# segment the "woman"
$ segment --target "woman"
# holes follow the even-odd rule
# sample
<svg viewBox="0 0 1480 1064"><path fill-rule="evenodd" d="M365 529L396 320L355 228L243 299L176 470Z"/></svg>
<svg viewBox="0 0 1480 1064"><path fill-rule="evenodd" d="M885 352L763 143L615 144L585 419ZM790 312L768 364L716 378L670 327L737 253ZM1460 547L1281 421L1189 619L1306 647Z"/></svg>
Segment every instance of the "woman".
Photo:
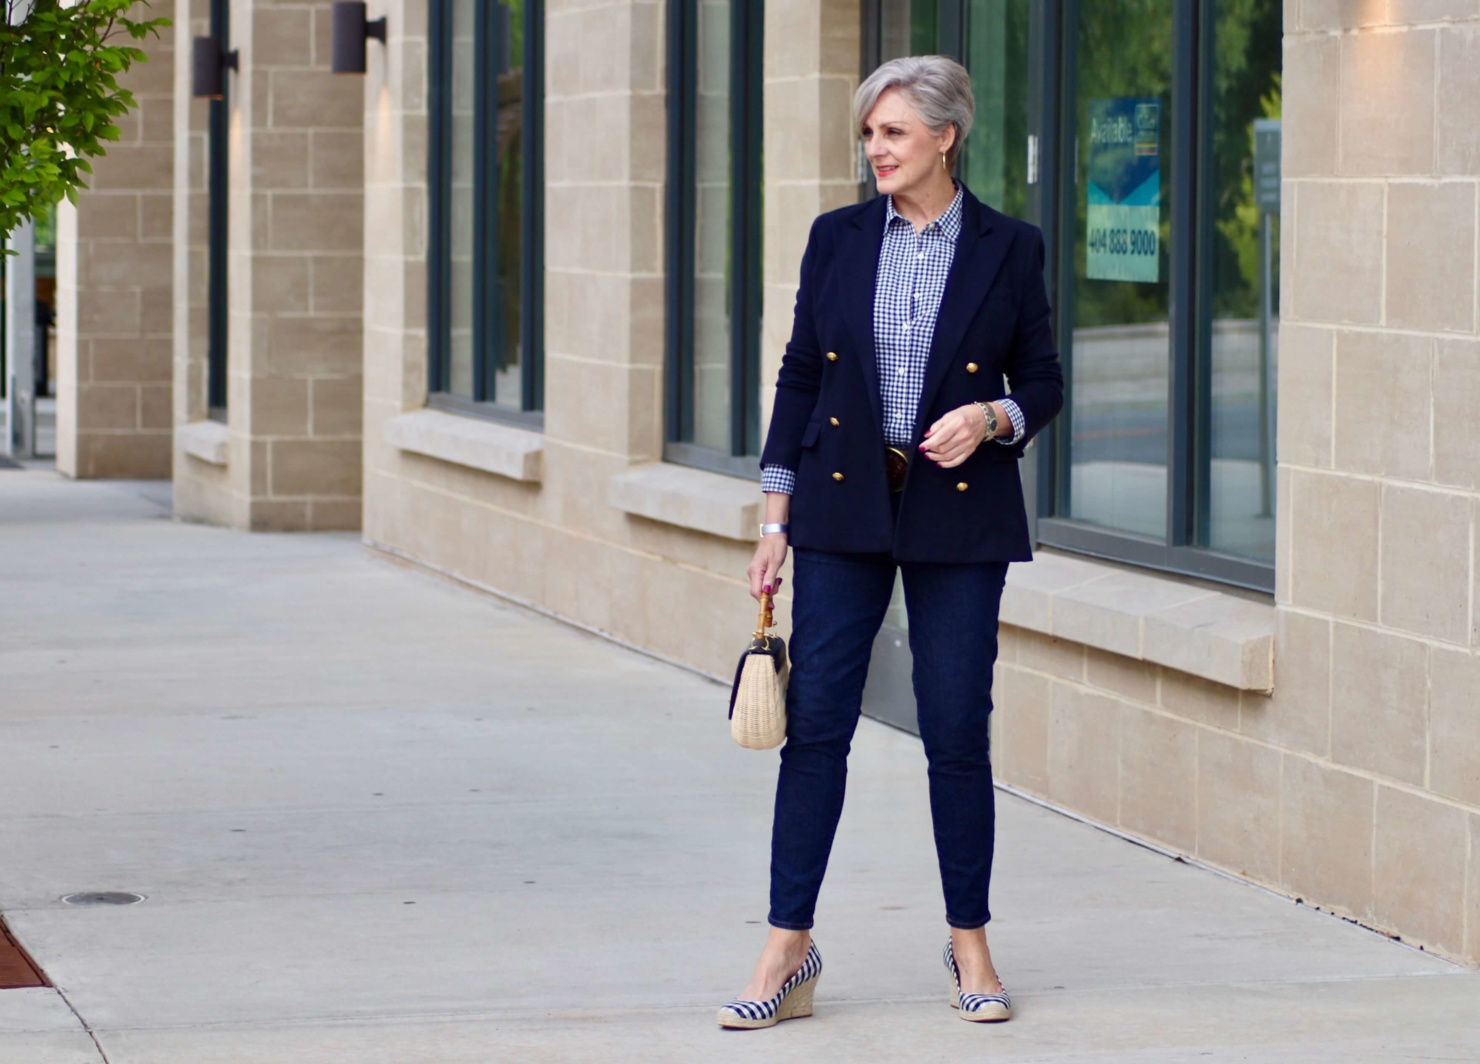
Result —
<svg viewBox="0 0 1480 1064"><path fill-rule="evenodd" d="M1017 462L1025 444L1062 406L1062 375L1051 334L1040 231L977 202L950 174L975 115L969 75L957 62L933 56L892 60L865 79L854 98L854 114L881 196L817 218L803 259L793 334L785 353L762 464L767 520L749 572L752 596L778 588L789 545L795 552L791 680L773 827L769 937L748 986L718 1014L724 1027L763 1027L810 1012L821 960L811 940L813 913L844 799L847 756L859 713L872 644L890 601L897 568L903 575L920 733L928 759L931 808L950 939L943 954L960 1017L975 1021L1007 1020L1011 1005L992 963L985 936L994 833L994 803L988 744L998 608L1008 563L1031 559L1029 533Z"/></svg>

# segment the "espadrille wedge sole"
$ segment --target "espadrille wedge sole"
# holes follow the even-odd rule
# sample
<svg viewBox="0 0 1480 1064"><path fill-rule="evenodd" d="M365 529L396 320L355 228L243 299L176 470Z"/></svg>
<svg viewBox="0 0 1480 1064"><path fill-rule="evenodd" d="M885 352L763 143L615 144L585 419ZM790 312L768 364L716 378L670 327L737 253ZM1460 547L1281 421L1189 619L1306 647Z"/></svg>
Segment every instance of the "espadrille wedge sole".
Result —
<svg viewBox="0 0 1480 1064"><path fill-rule="evenodd" d="M971 1022L1003 1022L1011 1019L1011 1000L1005 988L998 994L965 993L960 989L959 970L955 961L952 943L948 942L943 952L943 960L948 972L948 1005L959 1010L959 1018Z"/></svg>
<svg viewBox="0 0 1480 1064"><path fill-rule="evenodd" d="M821 972L822 962L816 946L812 943L802 965L773 998L766 1001L735 1000L721 1007L718 1012L719 1027L735 1029L756 1029L772 1027L783 1020L806 1017L813 1015L813 1003L815 987Z"/></svg>

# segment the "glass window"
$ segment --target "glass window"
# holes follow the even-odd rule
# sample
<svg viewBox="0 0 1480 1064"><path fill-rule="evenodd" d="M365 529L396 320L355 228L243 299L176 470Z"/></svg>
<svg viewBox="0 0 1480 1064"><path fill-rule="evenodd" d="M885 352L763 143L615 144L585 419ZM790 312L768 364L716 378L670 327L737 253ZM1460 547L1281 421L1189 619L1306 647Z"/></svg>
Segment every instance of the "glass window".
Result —
<svg viewBox="0 0 1480 1064"><path fill-rule="evenodd" d="M761 4L724 0L676 0L670 10L668 268L668 458L752 477L759 446L759 326L761 303Z"/></svg>
<svg viewBox="0 0 1480 1064"><path fill-rule="evenodd" d="M1214 550L1274 562L1275 388L1278 331L1281 62L1281 10L1279 4L1217 1L1209 147L1209 187L1205 190L1203 230L1210 283L1205 333L1200 338L1206 412L1199 464L1199 543Z"/></svg>
<svg viewBox="0 0 1480 1064"><path fill-rule="evenodd" d="M543 21L540 0L434 0L431 36L432 124L429 167L431 234L429 253L430 389L439 405L483 404L509 415L538 411L542 405L540 313L541 143L542 54L539 39Z"/></svg>

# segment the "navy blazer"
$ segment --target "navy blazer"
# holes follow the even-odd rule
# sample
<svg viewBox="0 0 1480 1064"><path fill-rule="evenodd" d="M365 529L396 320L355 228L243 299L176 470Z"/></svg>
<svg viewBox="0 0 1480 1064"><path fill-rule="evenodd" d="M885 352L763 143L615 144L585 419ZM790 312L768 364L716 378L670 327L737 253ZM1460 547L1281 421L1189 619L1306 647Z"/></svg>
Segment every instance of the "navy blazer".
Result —
<svg viewBox="0 0 1480 1064"><path fill-rule="evenodd" d="M887 487L873 320L875 284L885 225L885 196L823 214L814 222L803 259L792 334L783 358L762 465L777 464L797 471L788 538L792 547L837 552L888 552L901 561L952 563L1030 560L1032 547L1017 460L1026 442L1050 422L1063 405L1063 377L1052 334L1044 276L1044 242L1039 228L990 209L965 190L961 230L937 319L909 454L911 458L896 522ZM1013 447L986 440L961 466L944 470L915 449L927 428L945 413L974 401L1000 400L1009 393L1026 418L1025 439Z"/></svg>

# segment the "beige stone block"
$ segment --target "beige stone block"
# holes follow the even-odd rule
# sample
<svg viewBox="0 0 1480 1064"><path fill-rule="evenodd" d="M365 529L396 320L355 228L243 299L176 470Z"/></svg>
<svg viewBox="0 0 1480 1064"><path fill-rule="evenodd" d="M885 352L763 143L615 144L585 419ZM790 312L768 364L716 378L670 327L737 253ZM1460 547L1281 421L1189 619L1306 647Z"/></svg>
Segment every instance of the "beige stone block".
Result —
<svg viewBox="0 0 1480 1064"><path fill-rule="evenodd" d="M343 252L358 252L363 246L363 197L360 193L340 192L316 193L289 193L274 194L271 199L270 216L270 248L279 251Z"/></svg>
<svg viewBox="0 0 1480 1064"><path fill-rule="evenodd" d="M1124 704L1121 711L1120 761L1120 826L1189 854L1196 849L1196 755L1199 730L1186 722Z"/></svg>
<svg viewBox="0 0 1480 1064"><path fill-rule="evenodd" d="M358 531L362 527L363 503L360 499L342 500L312 499L309 503L309 529L315 531Z"/></svg>
<svg viewBox="0 0 1480 1064"><path fill-rule="evenodd" d="M1378 529L1382 487L1378 483L1335 475L1295 471L1292 479L1291 576L1291 603L1301 608L1357 619L1376 621L1378 605Z"/></svg>
<svg viewBox="0 0 1480 1064"><path fill-rule="evenodd" d="M1434 130L1436 38L1433 30L1419 30L1410 32L1343 35L1341 39L1340 169L1343 174L1364 176L1432 173L1435 161Z"/></svg>
<svg viewBox="0 0 1480 1064"><path fill-rule="evenodd" d="M140 385L138 389L140 418L139 425L141 429L171 431L174 423L173 412L173 386L169 384Z"/></svg>
<svg viewBox="0 0 1480 1064"><path fill-rule="evenodd" d="M173 239L174 211L174 202L173 195L168 193L142 193L139 197L140 219L140 239L151 241L168 241Z"/></svg>
<svg viewBox="0 0 1480 1064"><path fill-rule="evenodd" d="M1330 741L1331 674L1331 622L1326 618L1280 609L1276 617L1275 679L1273 691L1269 697L1245 697L1241 705L1239 727L1242 734L1288 749L1306 752L1322 758L1328 756Z"/></svg>
<svg viewBox="0 0 1480 1064"><path fill-rule="evenodd" d="M271 67L306 67L312 65L313 10L307 6L282 7L257 5L252 8L252 43L254 58Z"/></svg>
<svg viewBox="0 0 1480 1064"><path fill-rule="evenodd" d="M736 477L664 462L636 466L612 478L607 485L607 499L613 508L635 516L748 543L755 538L755 528L764 517L764 501L755 484Z"/></svg>
<svg viewBox="0 0 1480 1064"><path fill-rule="evenodd" d="M821 138L819 96L819 85L816 79L769 82L765 87L767 180L788 181L814 181L821 175L819 146Z"/></svg>
<svg viewBox="0 0 1480 1064"><path fill-rule="evenodd" d="M1329 469L1332 459L1332 407L1335 382L1335 330L1283 321L1279 331L1278 384L1279 406L1277 454L1282 463Z"/></svg>
<svg viewBox="0 0 1480 1064"><path fill-rule="evenodd" d="M311 375L342 376L359 372L363 355L360 322L357 318L315 316L309 317L281 316L272 318L269 324L270 373L276 376Z"/></svg>
<svg viewBox="0 0 1480 1064"><path fill-rule="evenodd" d="M79 292L76 298L77 314L76 327L80 335L97 335L136 336L141 330L142 311L140 295L138 289L102 289Z"/></svg>
<svg viewBox="0 0 1480 1064"><path fill-rule="evenodd" d="M858 61L860 50L861 19L857 0L821 0L819 67L824 74L842 75L856 82L859 78Z"/></svg>
<svg viewBox="0 0 1480 1064"><path fill-rule="evenodd" d="M1334 430L1335 466L1343 471L1394 476L1412 480L1428 480L1431 468L1429 410L1433 341L1427 337L1385 333L1340 332L1336 342L1336 409ZM1390 417L1383 411L1405 410L1407 417Z"/></svg>
<svg viewBox="0 0 1480 1064"><path fill-rule="evenodd" d="M1143 626L1148 615L1207 596L1208 591L1172 580L1164 580L1141 573L1110 571L1100 578L1067 588L1053 594L1053 635L1138 659L1143 656Z"/></svg>
<svg viewBox="0 0 1480 1064"><path fill-rule="evenodd" d="M156 288L141 289L141 331L148 336L167 337L171 336L174 325L174 296L173 291Z"/></svg>
<svg viewBox="0 0 1480 1064"><path fill-rule="evenodd" d="M274 69L256 74L258 78L267 75L271 128L275 130L304 129L361 129L364 118L364 87L362 78L329 76L326 70L296 70Z"/></svg>
<svg viewBox="0 0 1480 1064"><path fill-rule="evenodd" d="M1055 682L1051 686L1048 749L1049 798L1054 802L1108 824L1116 824L1119 819L1119 810L1121 727L1123 703L1070 684Z"/></svg>
<svg viewBox="0 0 1480 1064"><path fill-rule="evenodd" d="M361 448L359 440L275 440L270 444L270 493L275 496L359 496L361 489Z"/></svg>
<svg viewBox="0 0 1480 1064"><path fill-rule="evenodd" d="M264 131L256 132L252 139L251 168L253 187L258 191L304 189L310 185L310 134L305 131Z"/></svg>
<svg viewBox="0 0 1480 1064"><path fill-rule="evenodd" d="M1197 737L1197 857L1256 881L1271 884L1279 882L1280 834L1281 753L1253 742L1203 729Z"/></svg>
<svg viewBox="0 0 1480 1064"><path fill-rule="evenodd" d="M1442 339L1437 341L1434 356L1432 401L1433 405L1433 453L1435 478L1438 482L1472 489L1480 486L1480 344L1473 340Z"/></svg>
<svg viewBox="0 0 1480 1064"><path fill-rule="evenodd" d="M1163 669L1160 678L1160 705L1164 711L1192 721L1234 731L1239 728L1242 695L1239 690L1199 677L1169 669Z"/></svg>
<svg viewBox="0 0 1480 1064"><path fill-rule="evenodd" d="M1281 850L1281 883L1285 890L1310 904L1362 919L1369 919L1372 907L1372 853L1374 782L1336 768L1324 766L1286 753L1282 772L1281 815L1283 830Z"/></svg>
<svg viewBox="0 0 1480 1064"><path fill-rule="evenodd" d="M1473 119L1480 110L1480 25L1446 28L1439 34L1437 144L1438 169L1440 173L1470 176L1480 173L1480 126Z"/></svg>
<svg viewBox="0 0 1480 1064"><path fill-rule="evenodd" d="M1399 182L1389 184L1387 198L1386 322L1391 325L1433 331L1444 330L1471 333L1475 330L1476 277L1475 269L1476 185L1468 181L1434 184Z"/></svg>
<svg viewBox="0 0 1480 1064"><path fill-rule="evenodd" d="M1332 758L1335 762L1421 786L1425 782L1428 648L1417 640L1338 622L1334 627L1332 687Z"/></svg>
<svg viewBox="0 0 1480 1064"><path fill-rule="evenodd" d="M820 68L820 42L822 4L814 1L767 5L765 12L764 38L768 43L764 58L764 77L767 83L767 110L770 106L769 90L773 82L783 79L792 82L815 77Z"/></svg>
<svg viewBox="0 0 1480 1064"><path fill-rule="evenodd" d="M256 532L281 532L304 531L309 528L309 511L310 503L306 500L285 500L251 499L249 506L247 529Z"/></svg>
<svg viewBox="0 0 1480 1064"><path fill-rule="evenodd" d="M1001 730L993 751L994 772L1002 779L1040 795L1047 795L1049 791L1048 761L1051 695L1051 682L1047 677L1027 672L999 661L994 686L994 716Z"/></svg>
<svg viewBox="0 0 1480 1064"><path fill-rule="evenodd" d="M1376 809L1373 916L1379 926L1396 930L1405 940L1453 955L1464 949L1464 913L1468 831L1467 814L1462 809L1387 787L1378 787Z"/></svg>
<svg viewBox="0 0 1480 1064"><path fill-rule="evenodd" d="M274 436L304 436L309 434L309 380L302 378L280 377L260 377L251 379L247 413L250 434L255 437Z"/></svg>
<svg viewBox="0 0 1480 1064"><path fill-rule="evenodd" d="M1294 226L1294 269L1290 279L1294 318L1307 321L1377 324L1381 315L1384 191L1380 184L1331 181L1305 181L1294 184L1294 218L1285 217Z"/></svg>
<svg viewBox="0 0 1480 1064"><path fill-rule="evenodd" d="M365 184L366 165L363 133L356 129L351 131L323 130L314 131L311 136L310 183L316 189L346 189L362 191Z"/></svg>
<svg viewBox="0 0 1480 1064"><path fill-rule="evenodd" d="M262 312L278 314L300 314L310 311L310 269L308 257L300 255L259 253L251 257L252 297L255 309Z"/></svg>
<svg viewBox="0 0 1480 1064"><path fill-rule="evenodd" d="M1029 630L1019 629L1016 636L1017 660L1022 667L1049 675L1080 682L1084 680L1086 648L1080 644L1040 634Z"/></svg>
<svg viewBox="0 0 1480 1064"><path fill-rule="evenodd" d="M1395 25L1412 25L1473 19L1480 15L1480 4L1475 0L1387 0L1387 21Z"/></svg>
<svg viewBox="0 0 1480 1064"><path fill-rule="evenodd" d="M167 243L128 243L112 245L99 244L94 246L94 253L86 255L81 264L79 283L83 288L112 287L168 287L173 282L173 247Z"/></svg>
<svg viewBox="0 0 1480 1064"><path fill-rule="evenodd" d="M1471 497L1386 484L1383 489L1380 620L1383 625L1463 645L1468 644L1471 522Z"/></svg>
<svg viewBox="0 0 1480 1064"><path fill-rule="evenodd" d="M165 191L173 187L173 152L169 145L147 144L108 144L106 156L92 161L93 173L87 178L89 188L99 191L147 190L152 191Z"/></svg>
<svg viewBox="0 0 1480 1064"><path fill-rule="evenodd" d="M1269 603L1251 601L1232 595L1214 593L1195 598L1182 604L1146 614L1142 628L1142 654L1146 660L1239 689L1266 692L1272 687L1272 666L1274 610Z"/></svg>
<svg viewBox="0 0 1480 1064"><path fill-rule="evenodd" d="M317 313L358 314L362 308L364 296L364 258L360 255L316 255L310 259L311 279L310 293L312 309ZM419 324L426 319L417 319Z"/></svg>
<svg viewBox="0 0 1480 1064"><path fill-rule="evenodd" d="M1278 466L1276 481L1276 545L1275 600L1278 605L1289 605L1292 601L1292 570L1290 566L1294 509L1293 504L1293 473L1290 467L1282 463Z"/></svg>
<svg viewBox="0 0 1480 1064"><path fill-rule="evenodd" d="M1283 108L1282 177L1334 177L1337 170L1337 134L1341 97L1340 74L1340 37L1322 36L1285 37L1283 52Z"/></svg>
<svg viewBox="0 0 1480 1064"><path fill-rule="evenodd" d="M87 380L102 383L154 383L171 381L173 375L169 340L156 338L97 338L89 341L90 355L87 361Z"/></svg>
<svg viewBox="0 0 1480 1064"><path fill-rule="evenodd" d="M90 433L108 430L132 430L140 427L138 388L132 384L93 384L78 384L77 393L77 424L79 432Z"/></svg>
<svg viewBox="0 0 1480 1064"><path fill-rule="evenodd" d="M153 433L135 431L115 433L81 433L77 440L77 477L85 479L169 479L171 468L171 436L169 432Z"/></svg>
<svg viewBox="0 0 1480 1064"><path fill-rule="evenodd" d="M1480 813L1470 815L1469 862L1467 897L1467 943L1464 958L1472 965L1480 963Z"/></svg>
<svg viewBox="0 0 1480 1064"><path fill-rule="evenodd" d="M1435 647L1430 649L1429 728L1430 787L1437 793L1480 808L1480 658L1471 652L1455 651Z"/></svg>
<svg viewBox="0 0 1480 1064"><path fill-rule="evenodd" d="M1153 664L1102 651L1090 647L1086 649L1085 667L1085 681L1091 686L1135 702L1151 706L1158 705L1158 685L1160 669Z"/></svg>
<svg viewBox="0 0 1480 1064"><path fill-rule="evenodd" d="M77 235L82 240L132 240L138 237L138 195L137 191L107 192L91 188L80 192L77 207Z"/></svg>
<svg viewBox="0 0 1480 1064"><path fill-rule="evenodd" d="M312 434L318 436L358 436L362 430L363 412L363 378L359 375L340 378L316 378L311 381Z"/></svg>

